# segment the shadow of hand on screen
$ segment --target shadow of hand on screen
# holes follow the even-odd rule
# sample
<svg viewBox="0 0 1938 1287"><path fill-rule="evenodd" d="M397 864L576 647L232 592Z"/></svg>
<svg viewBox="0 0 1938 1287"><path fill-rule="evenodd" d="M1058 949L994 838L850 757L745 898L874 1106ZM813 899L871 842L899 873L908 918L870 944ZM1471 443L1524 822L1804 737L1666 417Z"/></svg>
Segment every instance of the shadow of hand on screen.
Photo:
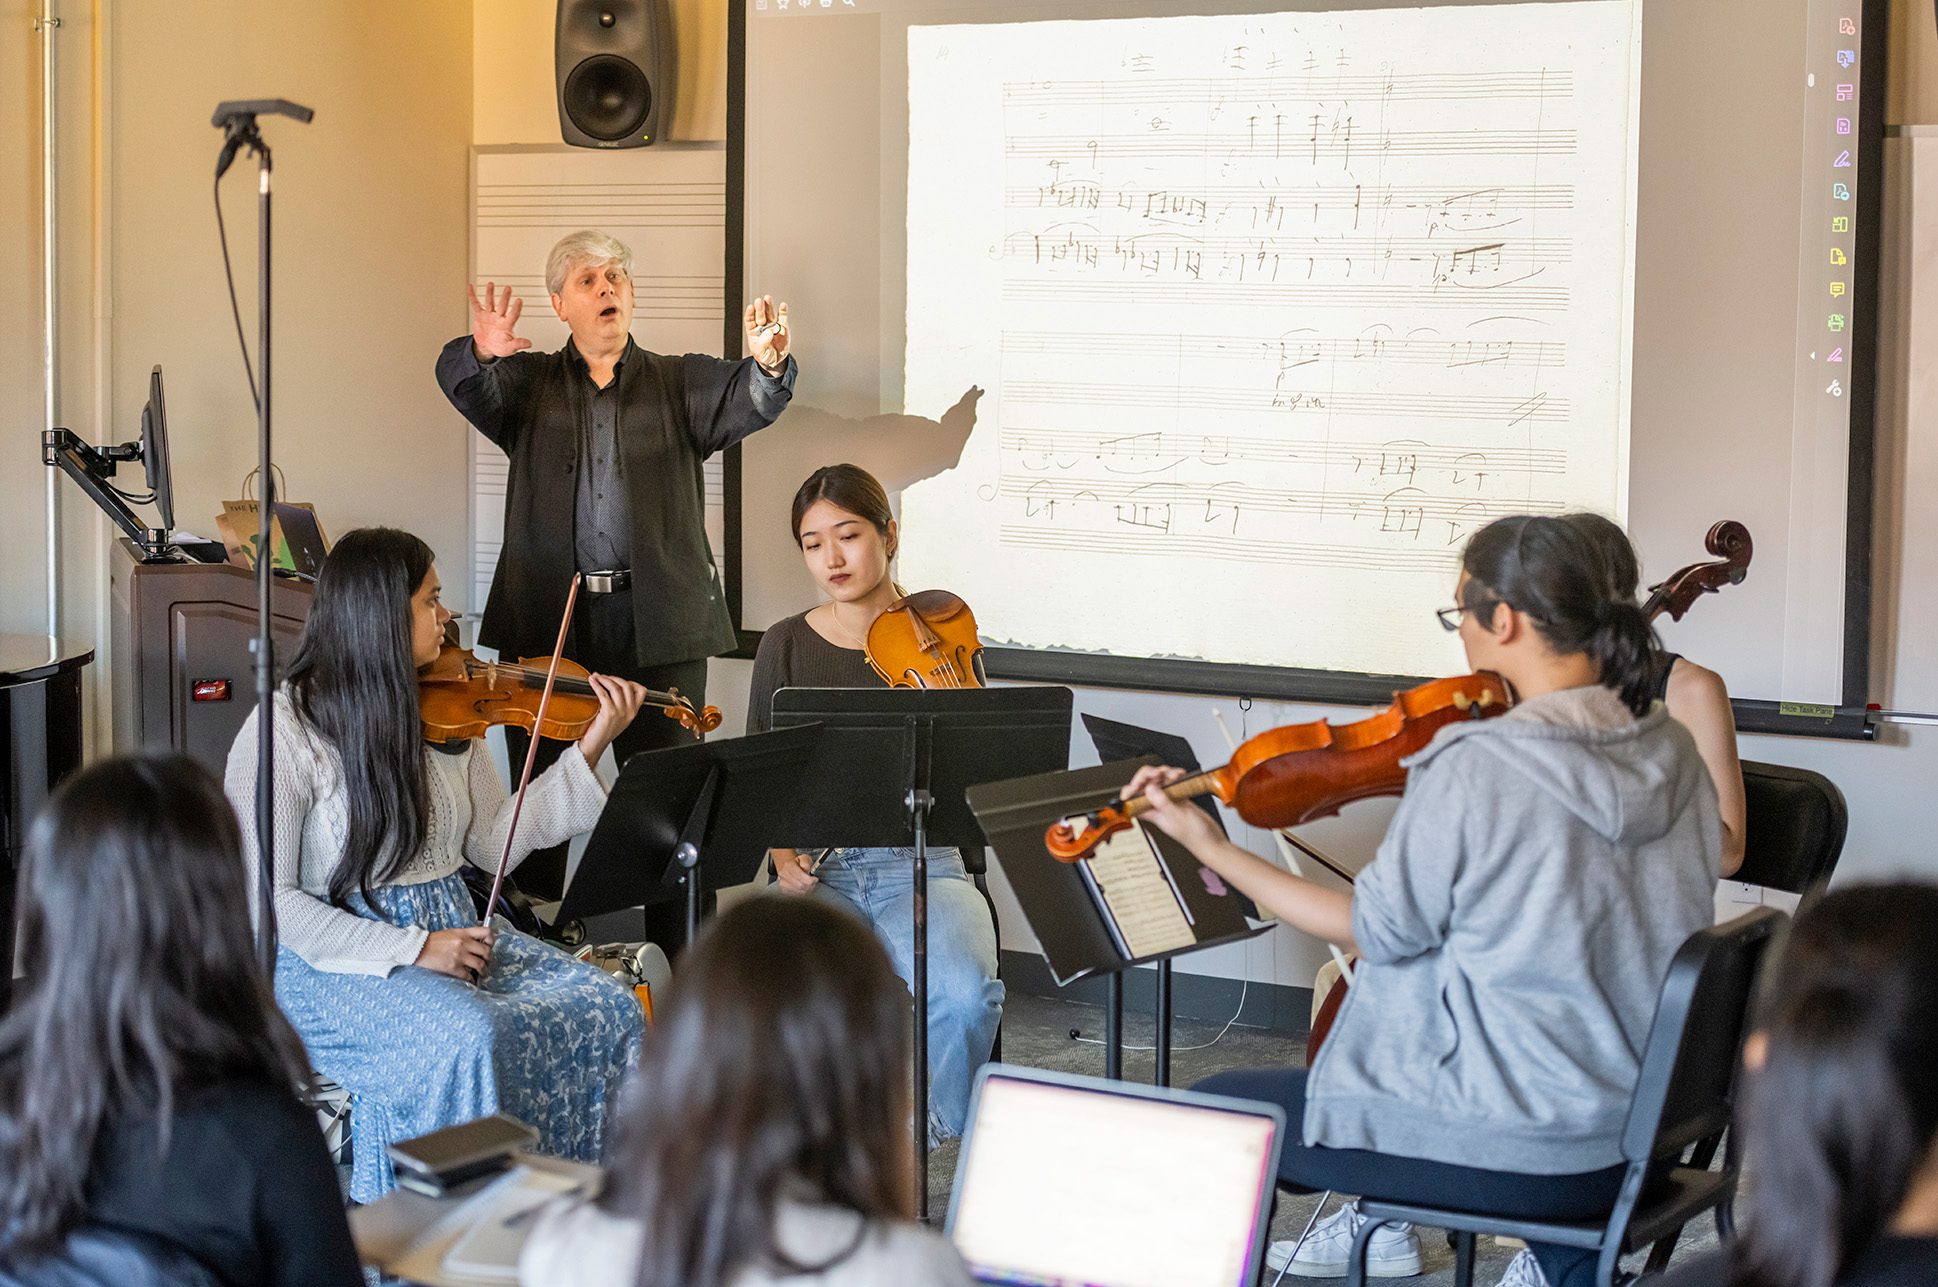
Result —
<svg viewBox="0 0 1938 1287"><path fill-rule="evenodd" d="M760 435L757 445L761 472L771 479L786 480L789 491L818 467L847 461L871 472L891 494L955 466L976 422L976 408L984 390L973 386L937 419L907 414L886 414L861 418L844 417L816 407L794 403L778 421Z"/></svg>

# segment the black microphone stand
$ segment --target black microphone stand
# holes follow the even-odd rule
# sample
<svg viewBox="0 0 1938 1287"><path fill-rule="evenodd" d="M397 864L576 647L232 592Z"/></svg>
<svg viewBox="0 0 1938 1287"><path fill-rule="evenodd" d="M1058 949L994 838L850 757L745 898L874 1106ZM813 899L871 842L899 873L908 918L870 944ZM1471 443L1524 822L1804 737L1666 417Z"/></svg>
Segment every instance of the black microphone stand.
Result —
<svg viewBox="0 0 1938 1287"><path fill-rule="evenodd" d="M288 115L306 124L313 116L312 110L281 100L219 104L212 122L226 131L216 176L218 183L239 150L245 149L259 159L259 307L258 468L260 500L256 568L259 601L256 638L252 642L257 703L258 771L255 803L259 854L258 869L258 946L265 977L273 988L278 942L274 902L274 825L273 793L275 672L272 630L272 595L274 555L270 537L276 497L272 469L271 331L272 157L257 125L257 112Z"/></svg>

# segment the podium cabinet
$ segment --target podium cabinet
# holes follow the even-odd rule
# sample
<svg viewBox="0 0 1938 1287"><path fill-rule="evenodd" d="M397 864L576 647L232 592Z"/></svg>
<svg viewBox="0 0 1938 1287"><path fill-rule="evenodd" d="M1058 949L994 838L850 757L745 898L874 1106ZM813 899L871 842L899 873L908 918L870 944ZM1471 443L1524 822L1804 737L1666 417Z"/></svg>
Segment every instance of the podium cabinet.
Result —
<svg viewBox="0 0 1938 1287"><path fill-rule="evenodd" d="M256 703L252 645L257 627L257 583L253 572L228 564L142 563L133 544L120 539L111 560L111 622L115 749L175 749L183 751L220 776L233 740ZM287 662L302 631L311 599L311 585L278 576L272 586L272 627L279 668Z"/></svg>

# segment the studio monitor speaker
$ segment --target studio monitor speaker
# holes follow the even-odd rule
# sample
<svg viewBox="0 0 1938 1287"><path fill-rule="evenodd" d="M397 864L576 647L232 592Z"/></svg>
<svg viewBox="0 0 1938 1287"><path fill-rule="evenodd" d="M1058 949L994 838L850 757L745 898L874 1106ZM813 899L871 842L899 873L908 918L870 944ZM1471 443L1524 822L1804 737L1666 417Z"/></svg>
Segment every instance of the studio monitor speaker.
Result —
<svg viewBox="0 0 1938 1287"><path fill-rule="evenodd" d="M568 145L597 148L644 147L658 141L672 108L671 73L673 54L664 0L559 0L555 44L556 85L562 135Z"/></svg>

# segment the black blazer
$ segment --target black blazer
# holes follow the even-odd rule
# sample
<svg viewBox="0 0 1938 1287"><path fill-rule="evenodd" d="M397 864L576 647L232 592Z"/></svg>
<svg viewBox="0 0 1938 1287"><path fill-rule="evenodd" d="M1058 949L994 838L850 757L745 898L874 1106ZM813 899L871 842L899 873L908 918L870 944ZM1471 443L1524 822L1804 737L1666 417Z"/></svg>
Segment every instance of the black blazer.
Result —
<svg viewBox="0 0 1938 1287"><path fill-rule="evenodd" d="M651 666L704 658L732 650L737 641L704 529L702 462L772 422L790 395L795 368L791 357L765 412L753 394L758 368L751 358L736 362L695 354L672 356L650 353L629 340L619 376L621 457L631 507L634 622L638 665ZM435 367L441 388L460 413L509 457L503 546L485 608L479 642L512 657L552 652L574 565L574 511L582 432L590 413L586 367L570 340L556 353L523 352L482 365L467 334L446 344Z"/></svg>

